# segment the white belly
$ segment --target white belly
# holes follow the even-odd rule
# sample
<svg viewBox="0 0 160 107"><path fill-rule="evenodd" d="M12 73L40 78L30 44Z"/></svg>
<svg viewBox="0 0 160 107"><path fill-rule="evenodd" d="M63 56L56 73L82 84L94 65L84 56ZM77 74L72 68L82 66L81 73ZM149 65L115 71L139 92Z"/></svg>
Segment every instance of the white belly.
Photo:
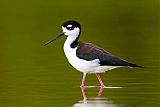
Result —
<svg viewBox="0 0 160 107"><path fill-rule="evenodd" d="M106 71L109 70L116 68L118 67L116 66L100 66L99 61L99 59L91 60L93 61L88 61L81 59L79 59L76 55L76 49L78 48L73 48L73 49L69 47L65 46L64 47L64 52L70 64L76 69L81 72L92 73L101 73Z"/></svg>

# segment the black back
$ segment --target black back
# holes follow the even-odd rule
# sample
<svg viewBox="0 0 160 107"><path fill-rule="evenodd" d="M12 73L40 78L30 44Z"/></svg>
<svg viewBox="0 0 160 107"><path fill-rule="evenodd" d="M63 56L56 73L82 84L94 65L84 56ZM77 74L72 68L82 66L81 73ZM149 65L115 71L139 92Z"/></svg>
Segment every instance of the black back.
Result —
<svg viewBox="0 0 160 107"><path fill-rule="evenodd" d="M101 48L95 46L95 45L88 43L84 43L80 42L77 48L76 54L78 58L83 59L89 61L96 59L99 59L100 61L100 65L103 66L126 66L137 67L141 67L141 66L134 64L128 62L120 58L115 56Z"/></svg>

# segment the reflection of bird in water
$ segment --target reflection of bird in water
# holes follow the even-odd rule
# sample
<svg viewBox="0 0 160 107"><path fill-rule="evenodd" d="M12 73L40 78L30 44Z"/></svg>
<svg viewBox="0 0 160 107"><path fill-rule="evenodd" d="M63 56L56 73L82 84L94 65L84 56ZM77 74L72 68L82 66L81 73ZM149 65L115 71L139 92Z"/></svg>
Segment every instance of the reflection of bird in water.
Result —
<svg viewBox="0 0 160 107"><path fill-rule="evenodd" d="M107 98L101 97L101 96L104 88L102 87L100 88L99 89L99 93L98 91L97 97L95 97L87 98L87 97L85 93L85 88L81 88L83 99L84 100L81 100L77 103L72 106L75 107L123 107L123 106L116 104L112 101L110 100L105 99ZM92 87L88 87L86 88L90 88ZM114 87L117 88L119 87ZM121 88L120 86L119 88Z"/></svg>
<svg viewBox="0 0 160 107"><path fill-rule="evenodd" d="M81 87L84 87L84 84L87 72L88 73L95 73L101 85L101 87L104 87L104 85L99 74L100 73L116 68L121 67L138 67L142 68L141 66L128 62L116 56L115 56L101 48L94 45L90 43L80 42L78 40L80 36L81 32L81 26L78 22L74 21L67 21L62 24L62 28L63 32L56 37L54 38L46 44L45 45L49 44L50 43L60 37L64 35L68 36L64 44L64 52L70 64L79 71L82 72L83 72L83 76L82 80Z"/></svg>

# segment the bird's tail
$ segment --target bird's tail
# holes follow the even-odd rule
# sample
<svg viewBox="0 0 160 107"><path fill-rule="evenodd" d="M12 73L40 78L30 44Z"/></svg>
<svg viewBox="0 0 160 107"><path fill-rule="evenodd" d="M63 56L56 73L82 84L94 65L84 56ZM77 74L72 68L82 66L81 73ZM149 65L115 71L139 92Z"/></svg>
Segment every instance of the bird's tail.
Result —
<svg viewBox="0 0 160 107"><path fill-rule="evenodd" d="M145 68L142 66L131 63L129 63L129 66L132 67Z"/></svg>

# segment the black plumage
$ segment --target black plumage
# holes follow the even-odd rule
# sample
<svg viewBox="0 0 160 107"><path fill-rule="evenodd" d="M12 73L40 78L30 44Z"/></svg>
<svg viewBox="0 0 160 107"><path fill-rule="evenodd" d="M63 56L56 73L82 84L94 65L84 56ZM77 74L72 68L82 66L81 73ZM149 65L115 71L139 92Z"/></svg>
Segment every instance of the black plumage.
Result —
<svg viewBox="0 0 160 107"><path fill-rule="evenodd" d="M100 61L100 66L123 66L138 67L142 68L144 67L131 63L130 63L116 56L115 56L101 48L94 45L90 43L79 42L78 46L77 47L76 54L78 58L89 61L96 59L99 59Z"/></svg>

